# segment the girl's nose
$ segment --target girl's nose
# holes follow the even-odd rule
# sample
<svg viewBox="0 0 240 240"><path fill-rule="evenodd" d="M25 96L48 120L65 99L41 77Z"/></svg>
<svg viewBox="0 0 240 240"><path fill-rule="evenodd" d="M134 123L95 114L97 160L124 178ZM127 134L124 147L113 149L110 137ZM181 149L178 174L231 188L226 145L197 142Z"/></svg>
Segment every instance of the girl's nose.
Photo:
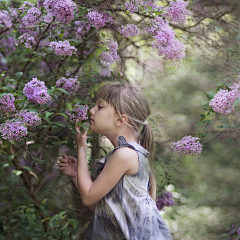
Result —
<svg viewBox="0 0 240 240"><path fill-rule="evenodd" d="M94 113L94 107L90 109L89 112L92 116Z"/></svg>

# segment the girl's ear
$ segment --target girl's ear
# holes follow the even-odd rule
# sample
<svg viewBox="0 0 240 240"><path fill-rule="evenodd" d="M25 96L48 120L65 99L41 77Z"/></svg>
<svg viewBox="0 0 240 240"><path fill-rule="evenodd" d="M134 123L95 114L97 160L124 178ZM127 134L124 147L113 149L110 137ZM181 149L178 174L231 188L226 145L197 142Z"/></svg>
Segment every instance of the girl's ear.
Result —
<svg viewBox="0 0 240 240"><path fill-rule="evenodd" d="M122 126L127 123L128 119L128 116L126 114L122 114L121 117L120 115L116 122L116 126L120 127L121 126Z"/></svg>

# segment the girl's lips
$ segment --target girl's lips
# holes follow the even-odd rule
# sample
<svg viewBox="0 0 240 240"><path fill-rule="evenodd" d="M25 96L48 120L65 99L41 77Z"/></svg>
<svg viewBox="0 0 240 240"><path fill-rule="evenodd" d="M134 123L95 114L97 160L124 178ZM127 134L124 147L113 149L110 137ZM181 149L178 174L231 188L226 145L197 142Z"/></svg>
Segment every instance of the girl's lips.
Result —
<svg viewBox="0 0 240 240"><path fill-rule="evenodd" d="M94 120L90 118L90 122L93 121L94 121Z"/></svg>

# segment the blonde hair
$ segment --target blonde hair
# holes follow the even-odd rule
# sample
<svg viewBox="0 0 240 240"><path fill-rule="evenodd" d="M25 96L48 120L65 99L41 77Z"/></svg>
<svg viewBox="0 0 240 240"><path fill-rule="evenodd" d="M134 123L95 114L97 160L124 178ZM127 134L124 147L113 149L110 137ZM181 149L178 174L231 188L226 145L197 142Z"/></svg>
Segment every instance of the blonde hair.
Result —
<svg viewBox="0 0 240 240"><path fill-rule="evenodd" d="M96 97L99 99L103 99L114 107L120 118L122 114L126 114L128 116L128 120L127 124L132 130L133 134L139 143L150 153L149 157L149 161L151 168L152 173L150 178L151 188L149 193L155 202L156 196L156 181L154 173L153 164L153 156L154 138L153 133L149 125L145 123L147 117L151 114L149 102L144 95L139 87L130 85L124 85L116 83L111 83L102 86L98 91Z"/></svg>

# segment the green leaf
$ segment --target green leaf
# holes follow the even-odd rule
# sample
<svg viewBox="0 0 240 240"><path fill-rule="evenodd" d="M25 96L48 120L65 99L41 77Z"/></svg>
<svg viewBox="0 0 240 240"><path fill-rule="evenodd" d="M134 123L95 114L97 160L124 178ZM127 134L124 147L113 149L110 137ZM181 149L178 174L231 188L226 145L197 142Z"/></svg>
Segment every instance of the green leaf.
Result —
<svg viewBox="0 0 240 240"><path fill-rule="evenodd" d="M76 229L79 223L79 221L75 219L69 219L70 224L72 225L74 230Z"/></svg>
<svg viewBox="0 0 240 240"><path fill-rule="evenodd" d="M205 119L205 115L203 114L200 115L201 119L205 120L203 119Z"/></svg>
<svg viewBox="0 0 240 240"><path fill-rule="evenodd" d="M195 125L195 126L199 126L203 124L204 123L200 122Z"/></svg>
<svg viewBox="0 0 240 240"><path fill-rule="evenodd" d="M207 97L210 101L213 97L214 99L214 95L217 94L213 91L208 91L207 93L206 91Z"/></svg>
<svg viewBox="0 0 240 240"><path fill-rule="evenodd" d="M209 101L205 100L202 100L201 105L202 106L209 104Z"/></svg>
<svg viewBox="0 0 240 240"><path fill-rule="evenodd" d="M46 118L48 119L50 115L54 114L52 113L47 111L45 114L46 114Z"/></svg>
<svg viewBox="0 0 240 240"><path fill-rule="evenodd" d="M240 99L238 98L237 98L234 103L233 106L235 107L239 102L240 104Z"/></svg>
<svg viewBox="0 0 240 240"><path fill-rule="evenodd" d="M206 120L205 123L211 123L211 120Z"/></svg>
<svg viewBox="0 0 240 240"><path fill-rule="evenodd" d="M223 128L228 128L229 126L229 124L223 124Z"/></svg>
<svg viewBox="0 0 240 240"><path fill-rule="evenodd" d="M12 171L15 176L18 176L22 174L22 171L20 170L14 170Z"/></svg>
<svg viewBox="0 0 240 240"><path fill-rule="evenodd" d="M101 34L104 39L106 36L102 31Z"/></svg>
<svg viewBox="0 0 240 240"><path fill-rule="evenodd" d="M65 89L61 88L56 88L58 89L54 89L60 91L64 93L68 94L68 93Z"/></svg>
<svg viewBox="0 0 240 240"><path fill-rule="evenodd" d="M68 117L66 114L62 113L57 113L56 115L55 113L55 117L57 115L61 115L65 117L65 118L69 118Z"/></svg>
<svg viewBox="0 0 240 240"><path fill-rule="evenodd" d="M221 125L216 128L223 128L223 125Z"/></svg>
<svg viewBox="0 0 240 240"><path fill-rule="evenodd" d="M76 130L72 128L69 128L73 134L77 134Z"/></svg>
<svg viewBox="0 0 240 240"><path fill-rule="evenodd" d="M17 72L16 75L15 75L17 80L18 80L23 76L23 72Z"/></svg>
<svg viewBox="0 0 240 240"><path fill-rule="evenodd" d="M52 123L54 124L61 127L66 127L61 121L57 121Z"/></svg>

